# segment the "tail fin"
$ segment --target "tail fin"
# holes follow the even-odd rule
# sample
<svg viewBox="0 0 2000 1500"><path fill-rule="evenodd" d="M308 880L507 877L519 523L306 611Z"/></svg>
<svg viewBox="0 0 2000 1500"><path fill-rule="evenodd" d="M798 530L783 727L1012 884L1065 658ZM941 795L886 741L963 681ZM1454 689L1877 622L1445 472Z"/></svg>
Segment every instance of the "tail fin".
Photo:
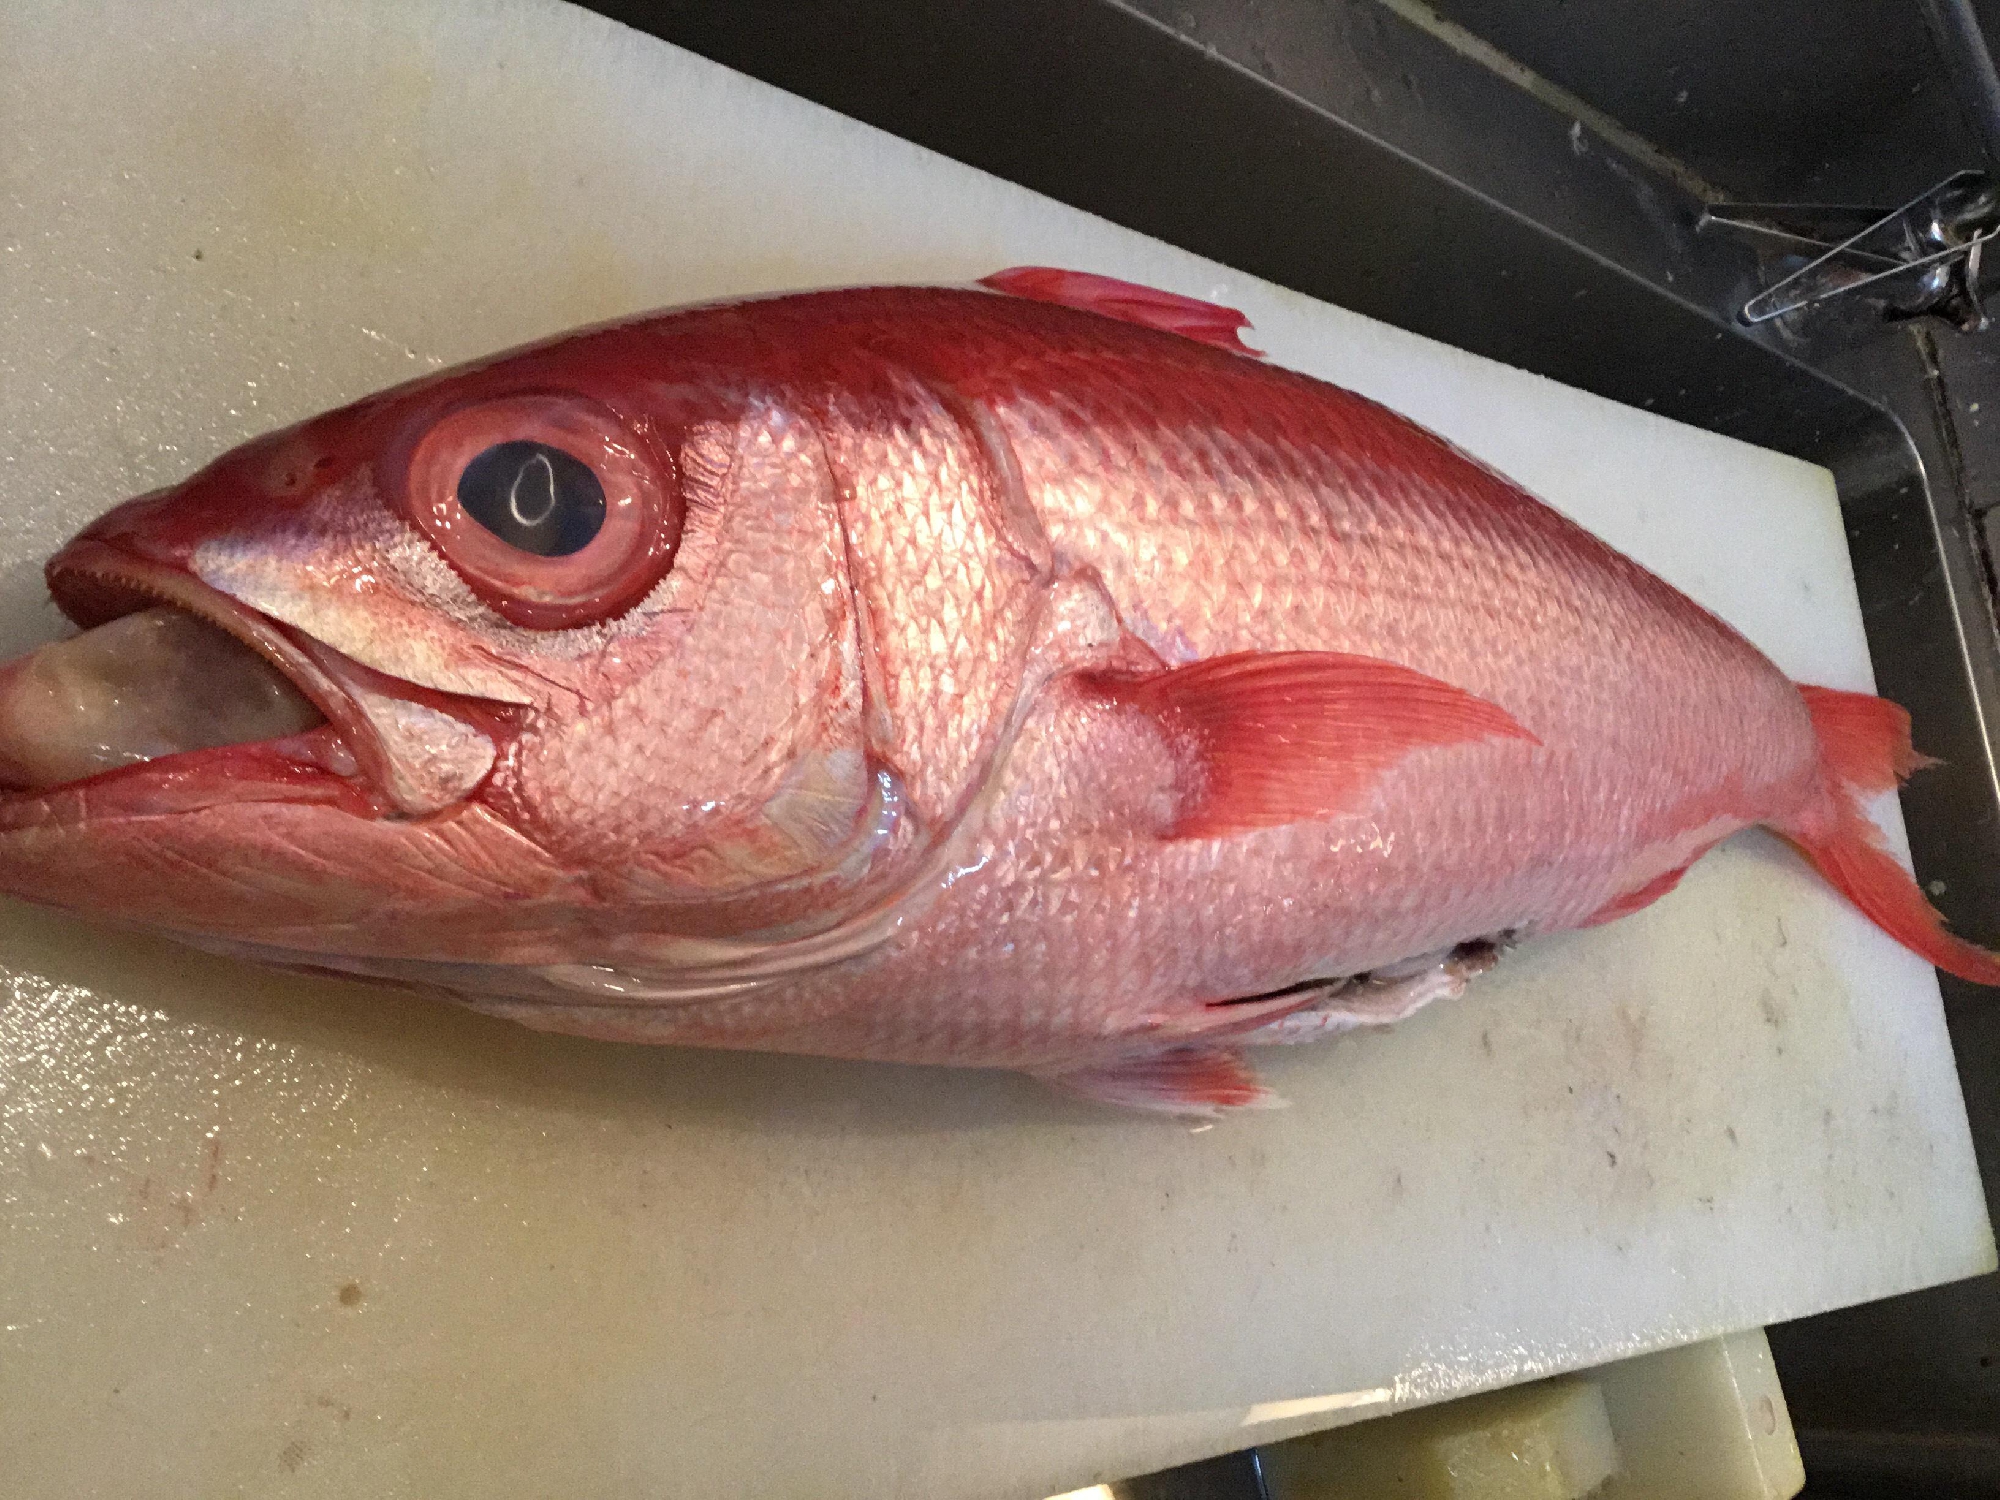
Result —
<svg viewBox="0 0 2000 1500"><path fill-rule="evenodd" d="M1939 968L1974 983L2000 987L2000 956L1944 931L1942 915L1932 907L1911 876L1886 849L1881 834L1862 810L1861 797L1891 789L1913 770L1935 763L1912 749L1907 712L1877 697L1800 685L1819 742L1828 798L1776 828L1805 854L1823 876L1884 931Z"/></svg>

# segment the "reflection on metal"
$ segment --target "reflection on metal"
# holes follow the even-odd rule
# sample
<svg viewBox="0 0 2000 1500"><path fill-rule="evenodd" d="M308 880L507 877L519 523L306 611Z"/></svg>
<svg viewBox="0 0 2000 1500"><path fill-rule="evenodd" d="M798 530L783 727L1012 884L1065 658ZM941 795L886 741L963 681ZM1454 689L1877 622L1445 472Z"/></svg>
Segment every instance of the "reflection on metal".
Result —
<svg viewBox="0 0 2000 1500"><path fill-rule="evenodd" d="M1426 0L1378 0L1386 9L1474 64L1490 72L1571 121L1571 149L1581 156L1588 148L1586 132L1677 184L1697 199L1716 202L1723 195L1692 168L1588 100L1534 70L1515 57L1446 16Z"/></svg>
<svg viewBox="0 0 2000 1500"><path fill-rule="evenodd" d="M1886 320L1937 315L1972 333L1988 326L1980 289L1983 247L2000 233L2000 189L1986 171L1960 171L1895 210L1880 210L1838 205L1735 204L1709 207L1701 221L1819 251L1814 258L1745 303L1738 317L1754 326L1864 291ZM1934 45L1952 77L1959 104L1991 171L2000 171L2000 75L1986 46L1971 0L1921 0Z"/></svg>
<svg viewBox="0 0 2000 1500"><path fill-rule="evenodd" d="M1818 254L1745 303L1738 316L1753 326L1864 291L1886 319L1907 319L1929 314L1942 316L1968 332L1987 326L1980 286L1984 246L2000 234L2000 188L1982 172L1962 170L1896 209L1816 204L1733 204L1712 206L1703 214L1702 226L1716 225Z"/></svg>

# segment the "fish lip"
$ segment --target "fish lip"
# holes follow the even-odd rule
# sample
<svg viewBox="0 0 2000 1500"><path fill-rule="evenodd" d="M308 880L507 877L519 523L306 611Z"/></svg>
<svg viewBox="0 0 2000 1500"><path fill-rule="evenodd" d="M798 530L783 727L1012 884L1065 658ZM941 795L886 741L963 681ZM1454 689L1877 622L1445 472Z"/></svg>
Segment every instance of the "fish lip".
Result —
<svg viewBox="0 0 2000 1500"><path fill-rule="evenodd" d="M46 578L59 609L76 624L87 629L162 603L186 611L250 647L286 677L291 684L319 710L357 761L358 777L342 777L328 769L326 775L342 781L361 780L377 798L389 784L390 765L387 752L358 702L297 643L279 622L235 600L185 570L137 555L117 545L86 536L68 543L47 563ZM103 779L95 777L37 790L0 792L0 806L33 803L47 795ZM220 746L160 758L183 770L195 757L242 748L238 746ZM102 774L109 777L128 777L155 762L141 762Z"/></svg>

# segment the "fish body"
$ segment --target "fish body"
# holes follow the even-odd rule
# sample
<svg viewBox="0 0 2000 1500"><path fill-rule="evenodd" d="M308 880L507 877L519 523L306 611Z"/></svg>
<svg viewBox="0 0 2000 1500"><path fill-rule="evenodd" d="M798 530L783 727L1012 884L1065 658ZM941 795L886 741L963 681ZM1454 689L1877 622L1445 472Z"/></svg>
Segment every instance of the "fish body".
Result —
<svg viewBox="0 0 2000 1500"><path fill-rule="evenodd" d="M54 598L128 665L147 605L197 616L270 665L206 674L261 691L257 739L220 724L169 753L131 751L124 719L79 735L58 683L91 673L76 642L7 669L0 710L0 888L271 961L402 980L546 1028L621 1039L1027 1069L1119 1103L1198 1109L1262 1099L1234 1049L1382 1021L1457 988L1508 943L1621 915L1660 897L1706 849L1752 823L1777 827L1881 924L1940 964L1993 983L2000 963L1947 934L1858 808L1916 764L1901 713L1876 699L1796 686L1730 627L1491 470L1375 402L1236 353L1234 314L1098 278L1026 270L979 288L868 288L691 309L588 331L418 382L240 448L182 485L108 513L50 562ZM297 722L271 720L267 699L297 690Z"/></svg>

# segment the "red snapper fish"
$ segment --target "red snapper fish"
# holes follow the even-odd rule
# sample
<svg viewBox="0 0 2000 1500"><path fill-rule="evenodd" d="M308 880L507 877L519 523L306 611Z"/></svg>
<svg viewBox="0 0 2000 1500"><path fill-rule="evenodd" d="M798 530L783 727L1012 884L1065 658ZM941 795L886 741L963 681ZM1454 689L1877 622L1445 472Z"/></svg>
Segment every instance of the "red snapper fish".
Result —
<svg viewBox="0 0 2000 1500"><path fill-rule="evenodd" d="M1101 1100L1192 1113L1268 1101L1239 1050L1392 1021L1464 984L1520 938L1614 919L1664 896L1702 853L1748 824L1775 828L1880 927L1944 970L1994 985L2000 958L1949 934L1861 809L1918 764L1901 710L1877 698L1793 684L1729 626L1494 472L1375 402L1249 357L1240 313L1103 278L1030 267L970 287L845 289L674 311L584 331L408 384L233 450L185 482L114 508L48 562L49 591L82 633L0 668L0 890L269 962L404 982L541 1028L625 1040L1021 1069Z"/></svg>

